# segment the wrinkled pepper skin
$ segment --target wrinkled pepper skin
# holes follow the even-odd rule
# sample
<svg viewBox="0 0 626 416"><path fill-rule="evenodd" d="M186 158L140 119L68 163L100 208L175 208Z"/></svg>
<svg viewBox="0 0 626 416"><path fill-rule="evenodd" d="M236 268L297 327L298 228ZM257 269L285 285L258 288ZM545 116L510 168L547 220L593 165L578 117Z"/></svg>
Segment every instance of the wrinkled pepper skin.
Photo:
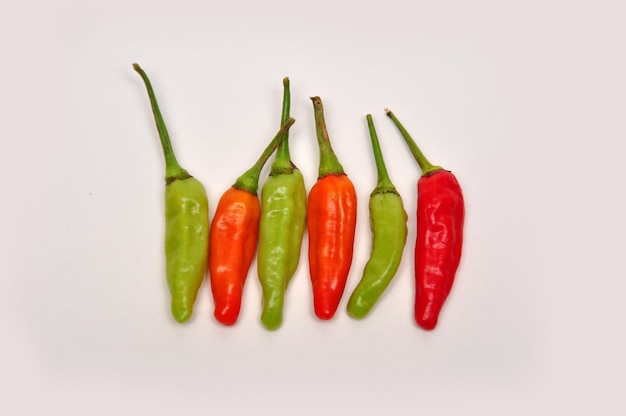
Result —
<svg viewBox="0 0 626 416"><path fill-rule="evenodd" d="M257 260L259 277L263 291L263 309L261 320L267 329L276 329L281 325L286 288L298 267L304 231L306 223L307 199L303 176L299 170L295 169L291 174L281 174L269 177L263 187L261 196L262 204L260 227L261 236L260 240Z"/></svg>
<svg viewBox="0 0 626 416"><path fill-rule="evenodd" d="M463 239L464 214L465 210L461 188L456 178L450 171L440 170L429 175L421 177L418 182L417 233L415 252L416 289L415 310L415 318L418 325L425 329L431 330L436 327L441 310L451 290L461 258Z"/></svg>
<svg viewBox="0 0 626 416"><path fill-rule="evenodd" d="M402 199L389 177L382 154L372 118L369 113L366 117L370 133L371 142L377 170L377 184L370 196L369 204L370 218L370 224L372 235L372 247L370 257L364 269L362 278L350 297L347 308L348 314L354 318L361 319L368 314L388 286L395 275L400 265L407 237L407 214L404 208Z"/></svg>
<svg viewBox="0 0 626 416"><path fill-rule="evenodd" d="M334 316L343 294L352 262L356 222L357 197L353 184L346 175L328 175L318 180L309 192L308 215L309 251L309 265L314 297L314 310L317 317L323 320L329 320Z"/></svg>
<svg viewBox="0 0 626 416"><path fill-rule="evenodd" d="M182 180L176 180L166 186L165 195L165 205L166 227L165 237L166 271L167 281L171 295L171 305L172 313L177 321L182 322L188 320L191 316L198 292L207 270L208 237L209 227L208 202L205 190L201 183L194 178L190 178Z"/></svg>
<svg viewBox="0 0 626 416"><path fill-rule="evenodd" d="M362 278L352 294L348 303L348 313L355 318L363 318L368 314L388 286L395 275L400 265L407 236L407 221L408 217L404 209L402 200L397 192L387 191L389 192L379 192L372 195L369 202L371 232L373 237L370 257L364 269Z"/></svg>
<svg viewBox="0 0 626 416"><path fill-rule="evenodd" d="M244 285L255 254L258 237L258 228L260 213L260 204L257 196L245 191L231 187L224 194L219 201L215 216L211 222L209 268L211 287L215 304L214 315L217 321L225 325L234 325L239 317Z"/></svg>
<svg viewBox="0 0 626 416"><path fill-rule="evenodd" d="M462 253L465 207L461 188L455 176L449 171L440 166L432 165L422 152L408 132L391 111L387 109L386 113L396 125L422 171L422 175L418 181L417 226L415 253L415 276L416 290L414 314L416 323L423 329L432 330L437 326L441 310L452 288L460 262Z"/></svg>
<svg viewBox="0 0 626 416"><path fill-rule="evenodd" d="M158 104L148 77L138 64L133 64L134 69L143 78L149 97L166 163L165 188L165 215L166 219L165 238L166 277L171 297L171 313L175 320L182 323L188 320L192 315L195 302L207 269L209 220L207 195L203 185L178 164Z"/></svg>

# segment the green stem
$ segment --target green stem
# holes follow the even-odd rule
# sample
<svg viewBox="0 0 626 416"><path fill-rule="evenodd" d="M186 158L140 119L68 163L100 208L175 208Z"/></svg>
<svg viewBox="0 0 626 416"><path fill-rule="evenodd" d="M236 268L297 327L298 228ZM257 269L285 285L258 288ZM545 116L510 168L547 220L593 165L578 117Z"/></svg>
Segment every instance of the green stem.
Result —
<svg viewBox="0 0 626 416"><path fill-rule="evenodd" d="M389 177L383 157L371 114L367 114L366 117L368 125L377 172L377 185L373 193L380 193L384 192L395 191L395 188Z"/></svg>
<svg viewBox="0 0 626 416"><path fill-rule="evenodd" d="M427 176L433 173L443 169L441 166L432 165L424 155L410 135L404 127L396 117L389 109L385 109L386 113L393 121L400 131L410 150L422 171L422 176Z"/></svg>
<svg viewBox="0 0 626 416"><path fill-rule="evenodd" d="M237 179L233 187L250 193L256 195L258 190L258 186L260 174L263 167L269 158L279 145L285 138L289 129L295 121L293 118L288 118L276 135L264 150L261 156L253 166Z"/></svg>
<svg viewBox="0 0 626 416"><path fill-rule="evenodd" d="M284 139L278 147L275 159L271 167L270 176L274 176L280 174L291 174L296 168L292 163L290 157L289 144L288 140L289 136L287 132ZM286 76L283 80L283 84L284 88L281 121L281 125L284 125L288 119L290 114L290 87L289 80Z"/></svg>
<svg viewBox="0 0 626 416"><path fill-rule="evenodd" d="M150 101L155 121L162 147L166 165L166 176L165 174L166 185L178 179L186 179L192 177L189 173L179 165L175 156L171 143L168 132L161 113L152 87L148 77L141 67L138 64L134 63L133 68L142 78L146 87Z"/></svg>
<svg viewBox="0 0 626 416"><path fill-rule="evenodd" d="M322 102L320 97L311 97L314 107L314 113L316 125L316 132L319 148L320 156L319 173L318 177L321 178L330 175L340 175L345 173L343 168L335 154L331 146L326 127Z"/></svg>

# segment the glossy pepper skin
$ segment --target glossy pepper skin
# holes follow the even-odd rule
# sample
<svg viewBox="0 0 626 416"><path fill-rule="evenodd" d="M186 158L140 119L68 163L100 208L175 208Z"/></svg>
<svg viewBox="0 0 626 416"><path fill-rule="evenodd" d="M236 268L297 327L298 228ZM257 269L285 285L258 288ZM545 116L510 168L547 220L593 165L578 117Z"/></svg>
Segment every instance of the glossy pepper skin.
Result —
<svg viewBox="0 0 626 416"><path fill-rule="evenodd" d="M369 202L370 218L370 225L372 233L372 247L370 257L364 269L362 278L350 297L347 308L348 314L353 317L359 319L363 318L367 315L391 282L400 265L407 237L407 214L404 208L402 199L389 177L387 172L371 115L367 114L367 119L378 176L377 185L371 194Z"/></svg>
<svg viewBox="0 0 626 416"><path fill-rule="evenodd" d="M165 212L166 221L165 236L166 276L171 298L171 312L176 321L184 322L191 318L198 291L204 278L207 267L209 222L208 217L208 199L203 185L179 165L172 148L169 136L150 82L146 73L135 63L134 68L142 78L147 89L160 138L166 163Z"/></svg>
<svg viewBox="0 0 626 416"><path fill-rule="evenodd" d="M298 266L306 221L307 197L303 176L296 166L291 162L288 144L288 134L277 149L275 160L272 165L269 177L263 185L261 193L261 206L257 263L257 270L263 293L261 321L266 328L272 330L278 329L282 323L285 294L288 285ZM283 81L284 91L281 125L288 119L290 110L290 96L289 79L285 77Z"/></svg>
<svg viewBox="0 0 626 416"><path fill-rule="evenodd" d="M399 129L422 171L422 175L418 182L417 231L415 254L415 278L416 282L415 319L418 325L429 331L436 327L443 306L452 288L461 258L463 241L463 232L465 208L461 187L453 174L439 166L434 166L426 159L409 134L391 111L386 110L388 115Z"/></svg>
<svg viewBox="0 0 626 416"><path fill-rule="evenodd" d="M329 320L334 316L343 294L352 262L357 212L357 199L355 189L338 160L331 146L325 123L322 102L319 97L312 97L320 156L320 162L318 179L310 191L308 201L307 223L309 239L309 265L313 291L315 315L320 319Z"/></svg>
<svg viewBox="0 0 626 416"><path fill-rule="evenodd" d="M234 325L237 321L240 311L243 290L246 278L257 248L260 212L260 205L257 192L260 173L265 163L287 134L288 130L294 122L294 118L289 118L274 138L266 148L260 158L252 167L236 180L235 184L224 193L219 202L211 225L210 234L209 267L211 288L215 306L214 315L217 321L225 325Z"/></svg>

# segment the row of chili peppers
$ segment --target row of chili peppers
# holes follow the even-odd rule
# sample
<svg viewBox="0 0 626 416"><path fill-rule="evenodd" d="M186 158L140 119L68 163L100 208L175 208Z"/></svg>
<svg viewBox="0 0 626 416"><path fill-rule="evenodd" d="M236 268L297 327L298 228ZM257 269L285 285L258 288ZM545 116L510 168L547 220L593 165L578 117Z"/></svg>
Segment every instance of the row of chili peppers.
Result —
<svg viewBox="0 0 626 416"><path fill-rule="evenodd" d="M165 244L167 282L170 290L172 316L181 323L191 317L198 292L208 268L216 320L225 325L235 325L239 315L244 284L257 249L258 274L263 293L261 321L267 329L278 329L282 322L284 298L288 285L298 266L305 227L308 231L309 245L308 254L316 317L328 321L334 316L343 295L352 261L356 221L357 199L355 189L334 152L326 129L322 100L318 97L312 97L320 156L318 179L307 196L303 176L290 158L287 132L295 120L290 117L290 81L285 77L281 128L254 165L236 180L220 199L213 220L209 225L208 201L203 185L178 164L150 80L138 64L133 64L146 86L164 154L166 167L165 209L166 221ZM461 189L454 175L441 167L432 165L424 156L409 134L391 111L386 112L399 129L423 173L418 182L417 231L415 251L415 321L424 329L434 329L442 307L451 289L460 260L463 240L464 205ZM369 199L372 250L361 279L348 301L347 312L355 318L365 318L398 271L407 237L407 217L402 200L387 172L371 115L366 115L379 180ZM268 177L262 188L260 200L257 194L260 174L266 162L276 150L276 155Z"/></svg>

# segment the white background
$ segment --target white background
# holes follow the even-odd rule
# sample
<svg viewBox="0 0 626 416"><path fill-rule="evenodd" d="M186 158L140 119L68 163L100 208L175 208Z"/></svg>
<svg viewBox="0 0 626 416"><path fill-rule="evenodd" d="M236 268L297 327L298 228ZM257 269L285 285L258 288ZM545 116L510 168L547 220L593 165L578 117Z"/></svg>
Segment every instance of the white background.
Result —
<svg viewBox="0 0 626 416"><path fill-rule="evenodd" d="M623 414L624 359L626 191L626 75L624 8L618 1L307 1L129 1L85 2L62 0L22 2L3 11L0 28L3 195L1 210L0 351L0 409L6 414L246 414L539 414L559 411L586 414ZM260 288L254 263L248 278L239 324L228 329L214 321L208 284L203 286L193 320L182 326L170 319L163 256L163 161L144 86L130 64L139 62L151 77L181 164L206 185L213 215L219 197L256 158L279 126L283 76L290 76L292 87L292 158L302 171L309 189L316 179L318 161L310 96L319 95L324 101L329 132L335 151L358 190L359 204L355 256L344 299L333 322L319 322L313 315L304 244L301 265L289 289L283 328L269 333L260 325ZM414 243L417 167L383 108L395 111L432 161L454 171L463 187L467 206L465 251L455 286L435 332L422 331L413 322L412 252ZM403 198L410 218L408 243L399 274L367 320L355 321L345 314L346 299L358 281L370 249L367 200L376 180L364 116L372 112L390 174Z"/></svg>

